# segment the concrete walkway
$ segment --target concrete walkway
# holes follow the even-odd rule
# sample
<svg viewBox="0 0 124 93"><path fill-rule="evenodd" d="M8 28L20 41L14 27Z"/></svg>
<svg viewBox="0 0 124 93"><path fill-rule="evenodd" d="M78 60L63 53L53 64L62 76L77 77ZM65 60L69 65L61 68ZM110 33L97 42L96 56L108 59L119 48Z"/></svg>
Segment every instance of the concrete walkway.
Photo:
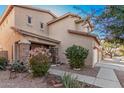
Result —
<svg viewBox="0 0 124 93"><path fill-rule="evenodd" d="M99 72L98 73L98 74L94 83L94 85L95 85L106 88L121 88L120 82L119 81L114 71L113 70L113 69L101 67Z"/></svg>
<svg viewBox="0 0 124 93"><path fill-rule="evenodd" d="M106 64L99 63L95 66L101 67L99 73L98 71L97 77L93 77L79 74L75 73L66 72L61 70L55 69L51 69L48 71L52 74L59 75L59 76L63 76L65 72L66 73L73 75L71 76L77 77L77 80L83 82L87 83L101 87L106 88L121 88L120 82L119 81L113 69L119 69L119 68L115 66L115 67L109 64L110 65Z"/></svg>

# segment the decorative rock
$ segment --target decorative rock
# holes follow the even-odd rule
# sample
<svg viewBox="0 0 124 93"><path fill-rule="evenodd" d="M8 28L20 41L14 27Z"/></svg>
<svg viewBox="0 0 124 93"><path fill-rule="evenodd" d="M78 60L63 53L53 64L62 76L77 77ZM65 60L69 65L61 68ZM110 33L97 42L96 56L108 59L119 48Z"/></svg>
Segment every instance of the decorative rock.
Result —
<svg viewBox="0 0 124 93"><path fill-rule="evenodd" d="M57 84L52 85L56 88L59 88L63 86L63 84L61 83Z"/></svg>
<svg viewBox="0 0 124 93"><path fill-rule="evenodd" d="M56 67L57 65L56 64L52 64L51 67Z"/></svg>
<svg viewBox="0 0 124 93"><path fill-rule="evenodd" d="M74 68L73 70L77 71L81 70L81 68Z"/></svg>

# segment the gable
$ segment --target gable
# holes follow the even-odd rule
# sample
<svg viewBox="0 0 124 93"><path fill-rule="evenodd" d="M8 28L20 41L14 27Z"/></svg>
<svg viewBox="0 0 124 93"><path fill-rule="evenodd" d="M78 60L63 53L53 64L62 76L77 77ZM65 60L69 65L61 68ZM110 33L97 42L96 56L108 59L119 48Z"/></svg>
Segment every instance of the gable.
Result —
<svg viewBox="0 0 124 93"><path fill-rule="evenodd" d="M39 12L43 12L48 14L52 16L53 18L57 18L57 16L55 15L50 11L36 8L29 6L15 5L9 5L5 11L4 10L4 14L0 17L0 26L6 18L12 10L14 7L18 7L30 10Z"/></svg>
<svg viewBox="0 0 124 93"><path fill-rule="evenodd" d="M50 15L54 18L58 17L50 11L48 10L37 8L33 7L28 5L29 6L23 5L14 5L14 7L19 7L20 8L29 10L39 12L46 13Z"/></svg>

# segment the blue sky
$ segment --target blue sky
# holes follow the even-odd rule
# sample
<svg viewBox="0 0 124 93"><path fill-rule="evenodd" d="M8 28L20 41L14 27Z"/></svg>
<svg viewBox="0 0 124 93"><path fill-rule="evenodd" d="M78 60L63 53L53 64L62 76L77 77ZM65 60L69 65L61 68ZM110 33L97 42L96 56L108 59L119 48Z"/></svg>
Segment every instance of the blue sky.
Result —
<svg viewBox="0 0 124 93"><path fill-rule="evenodd" d="M69 12L77 14L81 13L80 12L80 10L76 10L74 7L75 5L33 5L33 7L42 8L40 9L45 9L49 10L58 16L60 16L64 14ZM99 10L100 11L96 13L96 15L100 15L105 7L106 6L100 5L76 5L78 7L82 9L87 12L91 12L91 9ZM0 5L0 16L2 16L2 13L3 15L5 9L6 9L7 6L5 5ZM80 16L84 17L87 15L83 14L80 14ZM100 34L101 33L97 32L94 31L95 34L100 35Z"/></svg>
<svg viewBox="0 0 124 93"><path fill-rule="evenodd" d="M3 13L6 8L6 5L0 5L0 15L1 17Z"/></svg>
<svg viewBox="0 0 124 93"><path fill-rule="evenodd" d="M44 9L50 10L54 13L59 16L64 14L68 12L71 12L77 14L81 11L75 9L74 6L74 5L35 5L32 7L36 7ZM102 9L106 6L98 5L75 5L77 6L81 8L86 11L90 12L90 11L92 8L97 9ZM0 17L2 15L7 6L5 5L0 5ZM99 14L103 11L98 11L100 12L96 14Z"/></svg>
<svg viewBox="0 0 124 93"><path fill-rule="evenodd" d="M76 14L80 12L81 11L76 10L74 7L74 5L56 5L52 6L46 5L47 6L43 5L45 6L41 5L43 6L38 5L40 6L34 6L37 7L42 8L50 10L54 13L58 15L60 15L64 14L68 12L76 13ZM89 13L92 8L97 9L102 9L106 6L98 6L84 5L78 5L79 8L80 6L80 8L85 10L86 12L87 10Z"/></svg>

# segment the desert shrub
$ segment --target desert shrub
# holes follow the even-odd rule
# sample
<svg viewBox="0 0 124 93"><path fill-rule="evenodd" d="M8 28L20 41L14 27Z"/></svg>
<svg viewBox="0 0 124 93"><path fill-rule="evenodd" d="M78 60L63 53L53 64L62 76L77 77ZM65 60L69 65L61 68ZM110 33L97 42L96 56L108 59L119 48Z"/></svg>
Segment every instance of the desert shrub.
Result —
<svg viewBox="0 0 124 93"><path fill-rule="evenodd" d="M88 55L88 50L80 46L74 45L68 48L67 49L65 54L68 60L71 67L72 68L82 68L80 67L84 66L85 63L84 62Z"/></svg>
<svg viewBox="0 0 124 93"><path fill-rule="evenodd" d="M33 50L31 50L30 55L31 53L30 63L29 61L31 69L31 70L33 74L33 76L37 77L38 76L42 76L46 75L50 67L50 63L49 65L50 61L50 55L52 54L50 54L48 49L44 48L37 48Z"/></svg>
<svg viewBox="0 0 124 93"><path fill-rule="evenodd" d="M26 66L21 62L18 61L20 60L16 60L12 62L14 63L11 65L11 70L15 71L16 72L21 72L19 73L23 72L26 72L27 70Z"/></svg>
<svg viewBox="0 0 124 93"><path fill-rule="evenodd" d="M81 86L81 84L76 80L78 79L73 77L69 74L67 74L65 73L61 78L62 83L65 88L80 88Z"/></svg>
<svg viewBox="0 0 124 93"><path fill-rule="evenodd" d="M0 57L0 70L5 70L6 68L7 63L7 59L3 57Z"/></svg>

